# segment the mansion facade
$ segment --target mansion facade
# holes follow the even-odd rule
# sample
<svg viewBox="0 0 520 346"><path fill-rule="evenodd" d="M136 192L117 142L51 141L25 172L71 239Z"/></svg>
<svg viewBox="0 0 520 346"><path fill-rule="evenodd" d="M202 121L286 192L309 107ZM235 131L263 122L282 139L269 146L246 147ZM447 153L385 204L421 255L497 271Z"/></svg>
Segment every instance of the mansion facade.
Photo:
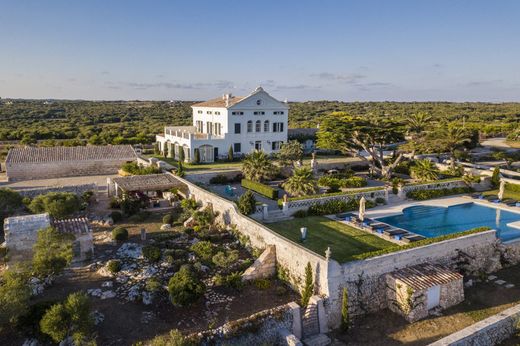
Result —
<svg viewBox="0 0 520 346"><path fill-rule="evenodd" d="M269 153L277 152L283 143L287 142L288 113L289 109L287 102L281 102L275 99L266 92L261 87L257 87L252 93L245 97L241 97L225 94L220 98L198 103L193 105L193 126L185 126L165 127L164 134L155 136L159 149L163 155L178 160L183 150L185 162L193 162L198 154L200 162L210 163L220 158L227 158L230 147L234 155L238 156L259 150Z"/></svg>

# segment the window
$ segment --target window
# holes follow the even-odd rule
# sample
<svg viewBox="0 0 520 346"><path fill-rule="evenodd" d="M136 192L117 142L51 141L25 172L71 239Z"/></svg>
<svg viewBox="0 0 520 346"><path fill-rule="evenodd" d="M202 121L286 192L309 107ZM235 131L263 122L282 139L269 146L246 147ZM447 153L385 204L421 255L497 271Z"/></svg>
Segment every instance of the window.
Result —
<svg viewBox="0 0 520 346"><path fill-rule="evenodd" d="M198 132L202 133L203 131L203 121L198 121L200 120L196 121L196 126L197 132Z"/></svg>
<svg viewBox="0 0 520 346"><path fill-rule="evenodd" d="M234 153L241 153L241 143L234 143L233 148Z"/></svg>
<svg viewBox="0 0 520 346"><path fill-rule="evenodd" d="M270 124L268 120L267 119L264 123L264 132L269 132Z"/></svg>
<svg viewBox="0 0 520 346"><path fill-rule="evenodd" d="M197 114L198 113L199 114L203 114L203 111L202 110L198 110Z"/></svg>
<svg viewBox="0 0 520 346"><path fill-rule="evenodd" d="M265 115L265 112L263 111L256 111L255 110L254 115Z"/></svg>
<svg viewBox="0 0 520 346"><path fill-rule="evenodd" d="M261 132L261 121L259 120L257 120L255 124L255 132Z"/></svg>
<svg viewBox="0 0 520 346"><path fill-rule="evenodd" d="M220 112L219 111L215 111L215 115L220 115Z"/></svg>
<svg viewBox="0 0 520 346"><path fill-rule="evenodd" d="M274 111L273 114L276 115L283 115L284 113L284 111Z"/></svg>
<svg viewBox="0 0 520 346"><path fill-rule="evenodd" d="M240 134L241 132L241 123L235 123L234 126L234 133L236 134Z"/></svg>
<svg viewBox="0 0 520 346"><path fill-rule="evenodd" d="M214 134L217 135L221 135L221 124L219 123L214 123Z"/></svg>
<svg viewBox="0 0 520 346"><path fill-rule="evenodd" d="M262 145L261 143L263 142L259 141L256 141L255 144L255 150L259 150L258 151L262 150Z"/></svg>
<svg viewBox="0 0 520 346"><path fill-rule="evenodd" d="M284 130L284 123L282 122L274 122L273 125L273 132L283 132Z"/></svg>
<svg viewBox="0 0 520 346"><path fill-rule="evenodd" d="M244 115L244 112L240 111L232 111L232 115Z"/></svg>
<svg viewBox="0 0 520 346"><path fill-rule="evenodd" d="M252 132L252 122L250 119L247 123L247 132Z"/></svg>
<svg viewBox="0 0 520 346"><path fill-rule="evenodd" d="M261 105L262 104L262 100L258 99L256 102L257 105Z"/></svg>
<svg viewBox="0 0 520 346"><path fill-rule="evenodd" d="M284 142L280 141L273 141L272 144L272 150L279 150L281 146L281 144Z"/></svg>
<svg viewBox="0 0 520 346"><path fill-rule="evenodd" d="M212 111L207 111L207 114L210 114L208 115L212 114Z"/></svg>

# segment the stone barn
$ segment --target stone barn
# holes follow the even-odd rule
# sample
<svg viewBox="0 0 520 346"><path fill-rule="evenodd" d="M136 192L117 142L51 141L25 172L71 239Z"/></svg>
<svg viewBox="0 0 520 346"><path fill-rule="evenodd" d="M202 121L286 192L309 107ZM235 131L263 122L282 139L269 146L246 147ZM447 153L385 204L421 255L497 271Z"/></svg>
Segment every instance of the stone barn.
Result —
<svg viewBox="0 0 520 346"><path fill-rule="evenodd" d="M437 309L443 310L454 305L458 304L464 300L464 294L463 277L460 273L451 270L443 266L428 264L427 263L404 268L386 275L387 291L387 296L389 309L405 317L406 321L413 322L427 317L432 310Z"/></svg>
<svg viewBox="0 0 520 346"><path fill-rule="evenodd" d="M105 175L110 175L117 174L118 170L124 163L137 160L137 156L131 145L109 145L107 146L87 146L65 147L34 147L16 148L10 149L7 156L5 165L8 181L17 181L80 176Z"/></svg>
<svg viewBox="0 0 520 346"><path fill-rule="evenodd" d="M53 227L60 232L74 235L73 250L74 256L73 261L81 261L92 257L94 247L92 230L88 221L86 218L77 218L57 220L52 219L48 213L43 214L29 215L10 217L4 220L5 245L7 248L10 261L30 260L32 256L33 247L37 239L38 231L49 227Z"/></svg>

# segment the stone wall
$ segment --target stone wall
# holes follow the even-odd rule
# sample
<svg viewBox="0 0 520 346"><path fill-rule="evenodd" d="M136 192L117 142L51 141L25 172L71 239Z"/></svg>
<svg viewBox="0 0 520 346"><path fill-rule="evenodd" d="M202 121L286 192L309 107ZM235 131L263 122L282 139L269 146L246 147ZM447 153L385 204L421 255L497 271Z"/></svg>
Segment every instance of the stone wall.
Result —
<svg viewBox="0 0 520 346"><path fill-rule="evenodd" d="M500 260L501 256L497 244L496 231L490 230L415 248L405 250L363 260L350 262L342 264L340 268L330 268L334 263L329 263L328 278L329 298L327 302L327 309L329 316L329 325L337 325L336 321L340 321L341 301L342 287L347 287L349 298L349 312L354 316L377 311L388 307L388 301L386 295L386 285L385 274L403 268L422 263L434 263L445 265L458 271L464 273L492 272L501 268Z"/></svg>
<svg viewBox="0 0 520 346"><path fill-rule="evenodd" d="M34 198L35 196L52 192L68 192L76 194L81 196L84 192L91 191L97 191L98 188L96 184L84 184L80 185L76 185L55 187L43 187L27 189L22 189L12 188L24 197Z"/></svg>
<svg viewBox="0 0 520 346"><path fill-rule="evenodd" d="M338 263L332 260L328 261L323 257L285 238L258 222L240 213L234 203L208 191L184 179L174 176L187 185L190 195L194 196L197 201L201 201L205 204L212 204L214 211L218 212L220 220L226 225L235 225L240 233L246 236L253 247L264 249L269 245L276 245L277 264L283 268L289 275L290 282L295 289L299 289L303 284L305 276L305 267L309 262L313 269L315 275L316 293L327 295L328 291L327 270L327 262L333 262L339 267Z"/></svg>
<svg viewBox="0 0 520 346"><path fill-rule="evenodd" d="M509 338L518 331L517 327L520 322L520 304L519 304L500 313L483 320L468 327L430 344L430 346L443 346L488 345L496 345Z"/></svg>
<svg viewBox="0 0 520 346"><path fill-rule="evenodd" d="M250 267L246 269L242 276L242 281L247 281L273 277L276 273L276 246L270 244L264 251L254 262Z"/></svg>
<svg viewBox="0 0 520 346"><path fill-rule="evenodd" d="M85 161L56 162L42 163L14 163L7 165L7 175L9 181L15 181L32 180L80 176L107 175L117 174L118 170L128 160L107 160Z"/></svg>
<svg viewBox="0 0 520 346"><path fill-rule="evenodd" d="M191 336L201 345L277 345L284 344L283 336L283 331L292 331L293 319L292 304L285 305L259 312L245 318L229 322L218 328L201 332Z"/></svg>
<svg viewBox="0 0 520 346"><path fill-rule="evenodd" d="M463 187L467 186L462 179L458 180L442 181L434 182L430 183L420 184L405 185L399 188L399 194L403 194L405 196L409 192L420 190L431 190L442 189L447 188L445 189L450 189L458 187Z"/></svg>

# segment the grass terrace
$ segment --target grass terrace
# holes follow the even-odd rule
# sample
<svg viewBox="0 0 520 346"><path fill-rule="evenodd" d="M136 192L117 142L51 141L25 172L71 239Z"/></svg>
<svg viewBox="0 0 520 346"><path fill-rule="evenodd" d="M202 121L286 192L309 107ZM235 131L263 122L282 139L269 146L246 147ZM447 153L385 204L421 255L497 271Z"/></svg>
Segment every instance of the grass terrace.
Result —
<svg viewBox="0 0 520 346"><path fill-rule="evenodd" d="M513 199L519 201L520 201L520 192L517 192L506 189L504 192L504 199ZM491 190L484 192L483 193L484 196L492 195L493 196L497 196L499 191L498 189L494 190Z"/></svg>
<svg viewBox="0 0 520 346"><path fill-rule="evenodd" d="M322 216L313 216L304 218L296 218L292 220L275 223L266 225L283 236L293 241L301 244L305 247L321 255L325 254L326 249L330 246L332 253L332 257L340 263L350 261L356 259L356 256L369 252L395 247L395 244L376 236ZM307 239L303 244L300 240L301 235L300 231L301 227L308 227Z"/></svg>

